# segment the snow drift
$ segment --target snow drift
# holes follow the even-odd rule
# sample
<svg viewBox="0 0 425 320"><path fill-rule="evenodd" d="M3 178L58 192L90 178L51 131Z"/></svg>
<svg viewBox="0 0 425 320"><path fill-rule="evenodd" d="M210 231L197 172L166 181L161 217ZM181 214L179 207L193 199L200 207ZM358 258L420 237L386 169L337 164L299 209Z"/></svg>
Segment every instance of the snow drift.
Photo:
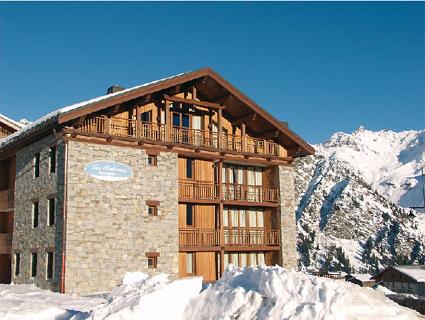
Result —
<svg viewBox="0 0 425 320"><path fill-rule="evenodd" d="M127 274L123 281L123 285L112 291L106 299L94 298L82 298L66 295L61 295L26 285L0 286L0 318L8 320L45 320L52 319L89 320L142 319L147 320L156 319L190 320L197 319L240 319L268 319L272 320L289 319L405 319L424 319L417 312L400 306L388 299L381 293L371 289L363 288L341 281L323 279L296 272L289 272L278 266L270 267L228 268L221 279L201 292L201 278L196 277L170 281L165 274L149 277L141 273Z"/></svg>

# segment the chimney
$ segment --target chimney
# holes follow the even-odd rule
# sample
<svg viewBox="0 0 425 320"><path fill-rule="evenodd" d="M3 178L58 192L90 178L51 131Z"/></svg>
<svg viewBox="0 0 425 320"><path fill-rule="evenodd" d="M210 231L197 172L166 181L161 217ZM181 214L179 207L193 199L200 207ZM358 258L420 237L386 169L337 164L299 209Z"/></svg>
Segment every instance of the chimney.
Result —
<svg viewBox="0 0 425 320"><path fill-rule="evenodd" d="M117 92L124 90L124 88L118 85L113 85L107 89L106 94L109 94Z"/></svg>

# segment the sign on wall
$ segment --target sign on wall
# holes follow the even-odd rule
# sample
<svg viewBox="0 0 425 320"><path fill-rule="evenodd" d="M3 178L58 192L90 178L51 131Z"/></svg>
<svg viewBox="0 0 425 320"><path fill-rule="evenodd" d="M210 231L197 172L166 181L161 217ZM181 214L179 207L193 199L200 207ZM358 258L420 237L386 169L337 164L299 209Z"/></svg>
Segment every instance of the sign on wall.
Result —
<svg viewBox="0 0 425 320"><path fill-rule="evenodd" d="M94 161L89 163L84 166L84 171L90 176L94 178L99 180L110 181L121 181L129 179L133 174L132 169L128 166L119 162L104 160Z"/></svg>

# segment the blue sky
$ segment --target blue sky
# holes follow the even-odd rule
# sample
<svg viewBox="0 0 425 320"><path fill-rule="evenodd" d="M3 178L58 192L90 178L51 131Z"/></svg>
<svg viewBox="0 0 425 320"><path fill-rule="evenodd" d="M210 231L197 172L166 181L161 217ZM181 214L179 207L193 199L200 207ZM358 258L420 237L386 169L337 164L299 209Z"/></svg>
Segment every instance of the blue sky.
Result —
<svg viewBox="0 0 425 320"><path fill-rule="evenodd" d="M113 83L128 87L182 72L210 66L279 119L288 122L290 127L309 142L316 143L323 141L336 131L351 132L361 125L373 130L388 129L398 130L425 129L425 3L378 2L372 3L310 3L223 3L81 3L4 3L0 4L0 112L16 119L26 118L33 120L59 107L100 95Z"/></svg>

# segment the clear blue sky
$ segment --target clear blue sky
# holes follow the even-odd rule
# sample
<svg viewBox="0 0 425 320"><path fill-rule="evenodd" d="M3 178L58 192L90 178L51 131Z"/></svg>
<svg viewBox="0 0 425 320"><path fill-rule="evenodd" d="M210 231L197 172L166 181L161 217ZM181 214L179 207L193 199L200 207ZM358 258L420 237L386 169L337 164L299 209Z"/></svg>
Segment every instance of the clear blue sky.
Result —
<svg viewBox="0 0 425 320"><path fill-rule="evenodd" d="M210 66L278 118L289 122L290 127L309 142L317 143L326 139L335 131L351 132L361 125L374 130L387 128L395 130L420 129L425 127L425 3L239 3L0 3L0 112L16 119L26 118L33 120L59 107L100 95L113 83L127 87L182 72Z"/></svg>

